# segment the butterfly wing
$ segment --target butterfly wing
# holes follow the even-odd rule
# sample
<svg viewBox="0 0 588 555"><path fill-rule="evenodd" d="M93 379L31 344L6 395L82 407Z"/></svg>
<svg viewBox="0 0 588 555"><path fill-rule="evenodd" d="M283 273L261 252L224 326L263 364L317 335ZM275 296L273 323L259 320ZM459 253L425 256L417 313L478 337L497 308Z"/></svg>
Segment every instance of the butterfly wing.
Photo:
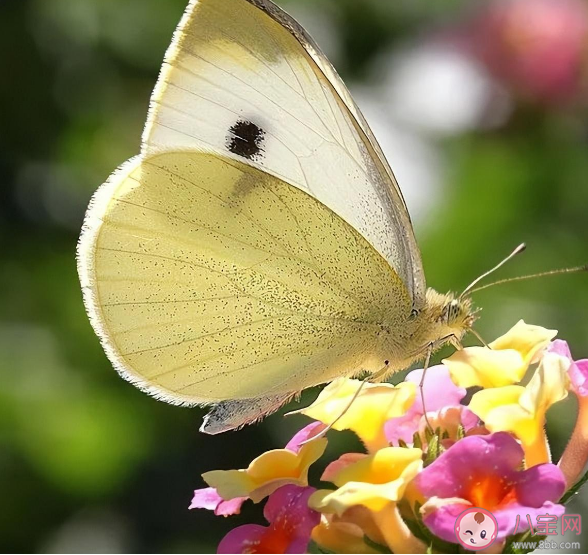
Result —
<svg viewBox="0 0 588 555"><path fill-rule="evenodd" d="M200 0L191 2L167 53L162 72L154 93L143 145L143 153L192 147L197 144L230 155L238 156L314 196L357 229L392 266L401 278L418 309L424 304L425 283L420 256L407 210L398 186L378 144L346 88L327 59L299 25L274 4L266 0Z"/></svg>
<svg viewBox="0 0 588 555"><path fill-rule="evenodd" d="M170 402L189 404L253 398L284 399L303 389L363 369L374 371L383 365L387 337L383 329L389 314L410 310L410 299L393 269L355 229L312 196L250 165L197 149L183 152L168 152L130 161L97 193L87 218L80 257L82 282L93 322L112 361L128 380Z"/></svg>
<svg viewBox="0 0 588 555"><path fill-rule="evenodd" d="M206 430L220 431L259 418L302 389L362 370L379 371L390 349L389 333L425 301L421 262L406 209L395 181L370 130L331 65L293 20L272 4L263 0L202 0L190 4L170 47L153 97L140 156L123 166L98 192L88 212L79 249L79 270L89 313L107 354L120 373L139 387L167 401L182 404L217 404Z"/></svg>

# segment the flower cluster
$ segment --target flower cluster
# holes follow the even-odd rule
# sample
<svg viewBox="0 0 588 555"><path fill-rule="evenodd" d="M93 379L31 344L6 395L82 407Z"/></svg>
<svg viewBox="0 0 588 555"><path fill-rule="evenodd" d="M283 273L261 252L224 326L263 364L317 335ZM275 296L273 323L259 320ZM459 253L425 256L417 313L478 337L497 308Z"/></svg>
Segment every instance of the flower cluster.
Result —
<svg viewBox="0 0 588 555"><path fill-rule="evenodd" d="M270 450L253 461L247 469L207 472L202 476L209 487L195 491L190 508L205 508L224 516L238 513L245 500L258 503L267 498L264 511L269 526L251 524L234 528L220 543L218 553L306 553L312 541L320 551L340 553L402 553L457 552L456 518L468 508L479 507L492 514L497 526L494 551L499 553L515 534L528 531L531 521L541 514L563 515L562 496L576 483L588 458L588 360L574 361L566 342L554 339L557 332L520 322L487 347L466 347L425 372L415 369L400 385L366 383L357 395L360 380L338 379L325 388L314 403L300 412L313 419L282 449ZM558 464L553 464L545 431L547 409L566 398L570 391L579 398L579 417L571 439ZM318 436L330 424L334 430L352 430L362 440L365 450L347 453L326 465L320 481L330 486L319 490L308 485L308 470L324 453L328 439ZM534 370L525 386L520 384L532 365ZM476 389L466 405L467 387Z"/></svg>

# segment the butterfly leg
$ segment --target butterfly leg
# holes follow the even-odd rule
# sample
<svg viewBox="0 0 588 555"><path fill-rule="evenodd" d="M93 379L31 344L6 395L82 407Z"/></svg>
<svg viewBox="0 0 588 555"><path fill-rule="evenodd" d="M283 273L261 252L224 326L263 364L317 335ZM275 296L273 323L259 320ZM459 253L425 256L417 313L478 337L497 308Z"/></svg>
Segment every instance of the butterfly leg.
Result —
<svg viewBox="0 0 588 555"><path fill-rule="evenodd" d="M268 414L273 412L283 405L293 397L296 393L290 393L273 396L246 399L223 401L214 405L205 417L200 428L201 432L213 435L239 428L245 425L261 419Z"/></svg>
<svg viewBox="0 0 588 555"><path fill-rule="evenodd" d="M469 329L469 330L482 344L484 346L487 348L491 349L491 348L484 340L478 332L472 328Z"/></svg>
<svg viewBox="0 0 588 555"><path fill-rule="evenodd" d="M432 353L447 342L449 342L458 349L462 348L461 344L456 336L452 334L434 342L431 342L426 348L425 362L423 367L423 371L421 379L419 383L420 394L423 408L424 418L427 426L432 433L434 431L428 419L425 401L424 390L424 384L427 370L429 366Z"/></svg>
<svg viewBox="0 0 588 555"><path fill-rule="evenodd" d="M301 446L311 441L324 437L327 433L346 413L360 394L367 380L362 380L358 388L346 406L336 418L328 425L322 430L312 437L300 443Z"/></svg>
<svg viewBox="0 0 588 555"><path fill-rule="evenodd" d="M388 362L384 367L377 372L362 380L358 388L353 395L348 403L338 416L325 428L318 433L316 435L301 443L301 445L324 436L347 412L360 394L367 382L372 382L376 381L374 378L378 380L388 372Z"/></svg>
<svg viewBox="0 0 588 555"><path fill-rule="evenodd" d="M428 345L423 370L422 376L419 385L420 395L423 408L423 413L426 424L430 431L433 432L433 429L429 421L427 416L427 412L425 403L424 388L424 384L426 373L430 363L430 359L432 355L434 348L434 344L433 342Z"/></svg>
<svg viewBox="0 0 588 555"><path fill-rule="evenodd" d="M385 364L385 365L378 371L373 374L366 379L372 383L378 383L385 380L385 379L388 375L390 371L389 364L387 360Z"/></svg>

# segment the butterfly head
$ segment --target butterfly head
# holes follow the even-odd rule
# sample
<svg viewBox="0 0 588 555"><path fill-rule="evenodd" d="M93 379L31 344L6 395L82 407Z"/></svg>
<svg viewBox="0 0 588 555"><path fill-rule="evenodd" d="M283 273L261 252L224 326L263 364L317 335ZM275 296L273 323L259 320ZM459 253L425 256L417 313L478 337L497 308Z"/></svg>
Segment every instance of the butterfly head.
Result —
<svg viewBox="0 0 588 555"><path fill-rule="evenodd" d="M457 297L453 293L444 294L440 294L432 289L428 289L426 299L426 306L427 318L433 334L431 341L438 340L442 338L453 338L457 341L461 340L465 333L470 330L476 318L477 310L473 309L471 299L463 296Z"/></svg>

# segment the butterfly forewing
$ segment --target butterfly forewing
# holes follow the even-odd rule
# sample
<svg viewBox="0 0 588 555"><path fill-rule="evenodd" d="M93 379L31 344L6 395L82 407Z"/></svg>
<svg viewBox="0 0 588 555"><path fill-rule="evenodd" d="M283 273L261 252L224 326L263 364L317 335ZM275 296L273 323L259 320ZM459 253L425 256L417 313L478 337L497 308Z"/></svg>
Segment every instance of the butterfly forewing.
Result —
<svg viewBox="0 0 588 555"><path fill-rule="evenodd" d="M304 31L280 9L265 0L202 0L191 3L168 52L160 80L154 93L143 148L145 154L166 150L201 147L239 158L296 186L319 200L359 231L392 266L404 283L417 308L423 303L425 286L420 257L404 202L394 179L372 134L345 87L328 61Z"/></svg>

